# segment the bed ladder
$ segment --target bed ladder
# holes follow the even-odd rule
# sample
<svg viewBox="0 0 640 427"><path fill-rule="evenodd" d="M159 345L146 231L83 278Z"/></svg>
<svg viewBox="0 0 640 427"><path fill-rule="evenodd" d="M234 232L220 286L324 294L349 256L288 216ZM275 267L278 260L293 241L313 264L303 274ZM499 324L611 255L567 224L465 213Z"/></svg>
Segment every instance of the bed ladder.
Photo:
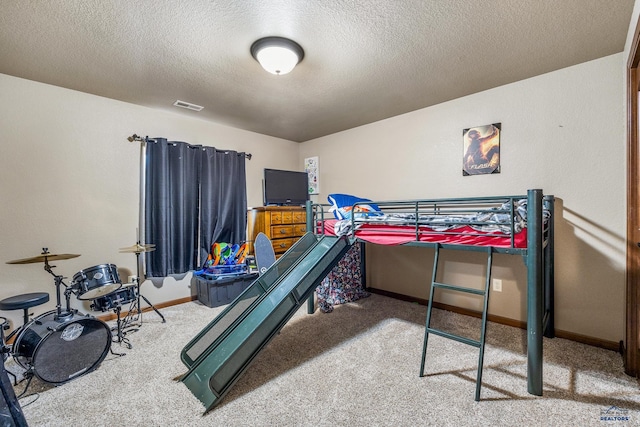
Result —
<svg viewBox="0 0 640 427"><path fill-rule="evenodd" d="M493 252L491 247L487 247L486 250L488 256L486 281L484 289L477 289L436 282L438 262L441 246L439 243L435 248L435 255L431 287L427 313L425 332L420 373L420 377L424 377L425 362L427 349L428 338L431 333L479 348L479 354L476 384L475 401L479 401L480 397L486 328L489 293L489 287L491 274L492 258ZM434 328L430 327L434 294L436 288L479 295L483 297L483 305L480 340L475 340Z"/></svg>

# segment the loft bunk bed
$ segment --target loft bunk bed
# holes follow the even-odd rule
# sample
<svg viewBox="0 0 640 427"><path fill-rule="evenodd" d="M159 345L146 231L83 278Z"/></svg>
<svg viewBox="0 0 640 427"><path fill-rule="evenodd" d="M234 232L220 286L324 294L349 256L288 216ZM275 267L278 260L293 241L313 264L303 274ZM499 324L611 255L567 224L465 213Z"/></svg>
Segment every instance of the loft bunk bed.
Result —
<svg viewBox="0 0 640 427"><path fill-rule="evenodd" d="M429 335L434 334L478 347L479 353L475 400L480 400L480 394L490 279L493 253L522 255L527 271L527 377L528 393L542 396L543 337L554 337L554 230L553 221L554 197L543 193L541 189L530 189L526 195L371 202L365 199L351 203L341 203L340 199L349 200L349 197L331 197L332 205L307 203L307 230L317 235L347 236L352 243L360 242L387 245L425 246L435 248L434 263L425 329L420 376L424 376L425 361ZM431 327L430 322L435 289L443 289L480 295L483 299L482 325L480 340L473 340ZM439 254L442 249L486 252L487 264L485 286L482 290L437 282L437 275ZM313 307L313 301L309 298L309 312Z"/></svg>

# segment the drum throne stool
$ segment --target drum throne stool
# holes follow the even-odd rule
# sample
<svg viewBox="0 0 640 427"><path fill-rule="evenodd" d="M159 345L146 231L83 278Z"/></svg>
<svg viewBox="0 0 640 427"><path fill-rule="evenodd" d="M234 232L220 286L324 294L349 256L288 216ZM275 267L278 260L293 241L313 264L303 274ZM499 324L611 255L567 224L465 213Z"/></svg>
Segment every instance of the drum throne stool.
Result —
<svg viewBox="0 0 640 427"><path fill-rule="evenodd" d="M49 301L49 294L45 292L36 292L34 293L21 294L6 298L0 301L0 310L9 311L23 309L23 326L29 322L29 308L41 305ZM0 333L1 337L1 342L2 362L4 368L4 361L7 357L10 351L10 347L7 346L4 335L4 330L9 329L9 324L5 318L1 325L2 329ZM12 376L16 385L17 383L17 378L12 372L6 371L7 374ZM8 339L10 339L21 328L15 328L13 332L9 335Z"/></svg>
<svg viewBox="0 0 640 427"><path fill-rule="evenodd" d="M27 324L29 320L29 308L41 305L49 301L49 294L45 292L35 292L33 293L22 294L6 298L0 301L0 310L10 311L22 309L24 314L23 317L23 324Z"/></svg>

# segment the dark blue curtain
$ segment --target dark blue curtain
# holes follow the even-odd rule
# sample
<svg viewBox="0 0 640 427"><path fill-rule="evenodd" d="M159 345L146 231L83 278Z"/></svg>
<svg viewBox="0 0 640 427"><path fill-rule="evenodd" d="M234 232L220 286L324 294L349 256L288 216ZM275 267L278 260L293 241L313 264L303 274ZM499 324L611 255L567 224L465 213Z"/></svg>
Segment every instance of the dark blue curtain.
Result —
<svg viewBox="0 0 640 427"><path fill-rule="evenodd" d="M156 138L147 141L145 173L145 243L156 244L156 250L145 254L147 277L164 277L171 274L179 274L199 268L204 261L211 245L216 239L233 238L239 242L246 240L246 195L245 154L232 151L223 151L182 142L168 141L164 138Z"/></svg>
<svg viewBox="0 0 640 427"><path fill-rule="evenodd" d="M200 239L200 265L202 265L208 254L213 243L218 242L224 242L234 244L242 244L246 239L246 216L247 208L245 162L245 154L232 151L219 150L212 147L202 147L201 186L200 190L201 204Z"/></svg>

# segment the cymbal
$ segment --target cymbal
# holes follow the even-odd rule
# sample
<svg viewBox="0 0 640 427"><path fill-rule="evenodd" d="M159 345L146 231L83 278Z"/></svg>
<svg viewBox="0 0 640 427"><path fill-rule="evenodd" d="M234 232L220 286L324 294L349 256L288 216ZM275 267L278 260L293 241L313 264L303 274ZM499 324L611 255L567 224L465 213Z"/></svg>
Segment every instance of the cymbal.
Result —
<svg viewBox="0 0 640 427"><path fill-rule="evenodd" d="M79 257L79 254L59 254L43 253L38 256L10 261L7 262L7 264L24 264L44 262L59 260L64 260Z"/></svg>
<svg viewBox="0 0 640 427"><path fill-rule="evenodd" d="M136 244L129 247L121 248L120 248L119 252L122 253L139 253L155 251L156 250L155 245L155 244Z"/></svg>

